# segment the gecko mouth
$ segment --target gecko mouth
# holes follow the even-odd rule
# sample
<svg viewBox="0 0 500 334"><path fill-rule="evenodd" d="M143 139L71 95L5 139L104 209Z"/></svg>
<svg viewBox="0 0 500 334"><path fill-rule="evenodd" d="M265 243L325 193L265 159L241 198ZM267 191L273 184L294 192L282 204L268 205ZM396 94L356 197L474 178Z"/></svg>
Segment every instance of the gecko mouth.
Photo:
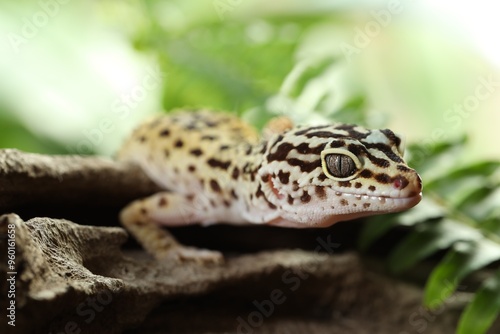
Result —
<svg viewBox="0 0 500 334"><path fill-rule="evenodd" d="M387 212L393 212L402 211L410 208L418 204L422 198L422 194L421 192L416 195L404 197L396 197L384 195L374 195L346 193L336 192L336 196L347 197L367 203L375 203L385 205L387 205ZM384 212L383 208L378 208L381 209L376 211Z"/></svg>
<svg viewBox="0 0 500 334"><path fill-rule="evenodd" d="M349 209L342 213L339 213L327 218L323 221L307 224L308 227L327 227L337 222L350 220L380 214L400 212L411 208L418 204L422 198L422 194L420 193L416 195L408 197L394 197L382 196L364 195L345 193L340 193L342 194L337 196L344 196L348 198L349 202L344 204L348 207L351 203L350 200L357 204L357 208L361 207L366 209L360 210L359 209L349 210ZM362 203L360 207L358 202ZM369 206L364 206L369 203Z"/></svg>
<svg viewBox="0 0 500 334"><path fill-rule="evenodd" d="M364 199L377 200L377 199L382 201L388 199L402 199L421 198L422 196L422 192L418 193L419 194L403 197L394 196L386 195L376 195L360 194L344 192L336 191L335 194L337 196L346 196L353 197L357 199Z"/></svg>

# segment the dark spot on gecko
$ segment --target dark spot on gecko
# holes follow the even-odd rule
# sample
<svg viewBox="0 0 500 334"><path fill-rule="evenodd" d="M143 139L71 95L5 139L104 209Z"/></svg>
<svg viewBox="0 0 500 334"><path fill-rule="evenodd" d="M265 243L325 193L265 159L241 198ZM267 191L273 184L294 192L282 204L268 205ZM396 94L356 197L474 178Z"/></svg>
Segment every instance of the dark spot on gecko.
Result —
<svg viewBox="0 0 500 334"><path fill-rule="evenodd" d="M142 207L140 210L140 211L142 215L146 215L148 212L146 208Z"/></svg>
<svg viewBox="0 0 500 334"><path fill-rule="evenodd" d="M226 162L213 158L211 158L207 160L207 164L212 167L215 168L220 168L226 170L231 164L231 162L229 161L224 161Z"/></svg>
<svg viewBox="0 0 500 334"><path fill-rule="evenodd" d="M336 127L336 129L345 131L348 133L349 137L356 138L354 139L360 140L365 138L372 132L362 133L354 129L356 126L357 125L348 124L344 124Z"/></svg>
<svg viewBox="0 0 500 334"><path fill-rule="evenodd" d="M202 150L198 148L199 149L192 149L190 152L191 155L199 157L197 156L199 156L203 154L203 151Z"/></svg>
<svg viewBox="0 0 500 334"><path fill-rule="evenodd" d="M392 179L391 178L390 176L384 173L380 173L380 174L375 175L375 179L380 183L386 184L390 183Z"/></svg>
<svg viewBox="0 0 500 334"><path fill-rule="evenodd" d="M297 181L293 181L292 185L293 183L292 189L293 191L297 191L299 188L298 183Z"/></svg>
<svg viewBox="0 0 500 334"><path fill-rule="evenodd" d="M368 188L369 190L373 192L374 191L376 190L376 187L372 185L371 184Z"/></svg>
<svg viewBox="0 0 500 334"><path fill-rule="evenodd" d="M232 175L232 177L235 181L239 176L240 171L239 171L238 167L235 167L233 170Z"/></svg>
<svg viewBox="0 0 500 334"><path fill-rule="evenodd" d="M357 204L355 203L353 203L353 207L357 207Z"/></svg>
<svg viewBox="0 0 500 334"><path fill-rule="evenodd" d="M360 182L356 182L355 184L355 188L358 189L362 187L362 184Z"/></svg>
<svg viewBox="0 0 500 334"><path fill-rule="evenodd" d="M167 156L167 159L170 155L170 151L168 149L164 149L164 154L166 158Z"/></svg>
<svg viewBox="0 0 500 334"><path fill-rule="evenodd" d="M411 170L411 169L403 165L398 165L397 168L399 171L406 172L410 172Z"/></svg>
<svg viewBox="0 0 500 334"><path fill-rule="evenodd" d="M252 171L250 174L251 183L252 182L256 181L255 180L256 171Z"/></svg>
<svg viewBox="0 0 500 334"><path fill-rule="evenodd" d="M158 202L158 206L160 207L163 207L167 205L168 203L167 199L166 198L162 196L162 198L161 196Z"/></svg>
<svg viewBox="0 0 500 334"><path fill-rule="evenodd" d="M399 163L403 163L403 161L398 155L394 153L390 147L384 144L380 143L364 143L365 147L371 149L376 149L382 152L390 159L395 162Z"/></svg>
<svg viewBox="0 0 500 334"><path fill-rule="evenodd" d="M401 142L401 139L390 130L388 129L382 129L384 130L380 130L385 136L397 146L400 146Z"/></svg>
<svg viewBox="0 0 500 334"><path fill-rule="evenodd" d="M287 159L287 161L291 166L299 166L301 171L309 173L318 168L321 167L321 162L319 159L311 162L302 161L302 160L294 158Z"/></svg>
<svg viewBox="0 0 500 334"><path fill-rule="evenodd" d="M175 142L174 146L178 148L184 147L183 146L184 144L182 140L180 139L179 139Z"/></svg>
<svg viewBox="0 0 500 334"><path fill-rule="evenodd" d="M318 126L308 127L302 130L297 131L296 130L295 135L302 135L308 133L310 131L315 130L322 129L326 127L328 127L331 125L322 125Z"/></svg>
<svg viewBox="0 0 500 334"><path fill-rule="evenodd" d="M276 149L276 151L277 152L268 154L267 159L268 162L277 161L285 161L288 154L291 150L295 148L295 146L289 143L285 143L280 144Z"/></svg>
<svg viewBox="0 0 500 334"><path fill-rule="evenodd" d="M294 198L290 195L289 194L287 200L288 204L292 205L294 202Z"/></svg>
<svg viewBox="0 0 500 334"><path fill-rule="evenodd" d="M348 201L345 199L341 199L340 202L341 205L344 206L348 205Z"/></svg>
<svg viewBox="0 0 500 334"><path fill-rule="evenodd" d="M201 138L201 140L205 140L212 141L218 138L217 136L211 135L203 135Z"/></svg>
<svg viewBox="0 0 500 334"><path fill-rule="evenodd" d="M390 166L390 162L388 160L376 157L369 153L365 146L361 145L354 144L350 144L349 143L348 148L349 151L357 156L363 155L365 156L375 165L382 168L386 168Z"/></svg>
<svg viewBox="0 0 500 334"><path fill-rule="evenodd" d="M278 177L282 184L287 184L289 183L290 173L288 172L283 172L281 169L278 173Z"/></svg>
<svg viewBox="0 0 500 334"><path fill-rule="evenodd" d="M173 173L179 174L179 168L178 167L174 167L173 171L175 172Z"/></svg>
<svg viewBox="0 0 500 334"><path fill-rule="evenodd" d="M325 181L328 177L323 173L319 175L318 178L319 181Z"/></svg>
<svg viewBox="0 0 500 334"><path fill-rule="evenodd" d="M220 186L216 180L212 179L210 181L210 187L211 187L213 191L220 193L221 191L221 190Z"/></svg>
<svg viewBox="0 0 500 334"><path fill-rule="evenodd" d="M231 189L231 195L233 199L237 200L238 198L238 197L234 189Z"/></svg>
<svg viewBox="0 0 500 334"><path fill-rule="evenodd" d="M225 150L229 149L230 146L228 145L221 145L219 149L220 150L222 151Z"/></svg>
<svg viewBox="0 0 500 334"><path fill-rule="evenodd" d="M325 199L326 197L326 193L324 187L320 186L316 186L315 189L315 194L321 199Z"/></svg>
<svg viewBox="0 0 500 334"><path fill-rule="evenodd" d="M369 203L364 203L363 205L363 209L364 207L365 209L370 207L371 204Z"/></svg>
<svg viewBox="0 0 500 334"><path fill-rule="evenodd" d="M268 201L269 202L267 202L270 209L276 209L277 207L272 203Z"/></svg>
<svg viewBox="0 0 500 334"><path fill-rule="evenodd" d="M226 200L224 200L223 203L226 207L230 207L231 205L230 201Z"/></svg>
<svg viewBox="0 0 500 334"><path fill-rule="evenodd" d="M366 178L370 178L374 175L373 174L370 170L365 169L361 171L358 175L359 177Z"/></svg>
<svg viewBox="0 0 500 334"><path fill-rule="evenodd" d="M264 193L263 192L260 184L259 183L257 190L255 194L257 198L262 197L260 196L264 197Z"/></svg>
<svg viewBox="0 0 500 334"><path fill-rule="evenodd" d="M352 185L350 181L339 181L338 184L339 182L339 186L344 187L348 187L348 188L352 186L350 185Z"/></svg>
<svg viewBox="0 0 500 334"><path fill-rule="evenodd" d="M170 131L169 129L166 129L162 130L159 134L160 137L165 137L170 135Z"/></svg>
<svg viewBox="0 0 500 334"><path fill-rule="evenodd" d="M140 226L144 226L149 224L148 223L144 221L135 221L134 225Z"/></svg>
<svg viewBox="0 0 500 334"><path fill-rule="evenodd" d="M184 129L187 130L192 130L197 129L196 123L194 122L189 123L187 126L186 125Z"/></svg>
<svg viewBox="0 0 500 334"><path fill-rule="evenodd" d="M196 166L192 165L189 165L188 167L188 171L191 172L195 172L196 170Z"/></svg>
<svg viewBox="0 0 500 334"><path fill-rule="evenodd" d="M192 194L188 195L187 194L186 199L191 202L193 201L195 196Z"/></svg>
<svg viewBox="0 0 500 334"><path fill-rule="evenodd" d="M296 149L299 153L304 154L320 154L321 152L324 148L326 144L321 144L317 146L313 147L310 147L308 143L302 143L296 147Z"/></svg>
<svg viewBox="0 0 500 334"><path fill-rule="evenodd" d="M146 137L145 136L141 136L138 138L141 143L145 142L146 141Z"/></svg>
<svg viewBox="0 0 500 334"><path fill-rule="evenodd" d="M271 149L273 147L283 140L284 136L282 135L278 135L277 139L270 145Z"/></svg>
<svg viewBox="0 0 500 334"><path fill-rule="evenodd" d="M250 155L252 151L252 146L250 145L249 144L246 148L245 153L246 155Z"/></svg>
<svg viewBox="0 0 500 334"><path fill-rule="evenodd" d="M315 137L322 138L326 138L335 137L335 134L331 132L325 131L318 131L314 132L310 132L304 135L309 138Z"/></svg>
<svg viewBox="0 0 500 334"><path fill-rule="evenodd" d="M260 145L262 146L259 153L262 154L264 154L267 148L267 142L264 142Z"/></svg>
<svg viewBox="0 0 500 334"><path fill-rule="evenodd" d="M205 120L205 125L210 128L215 127L218 125L218 122L211 121Z"/></svg>
<svg viewBox="0 0 500 334"><path fill-rule="evenodd" d="M341 140L334 140L336 141L332 141L329 146L332 148L337 148L346 146L345 145L345 141Z"/></svg>
<svg viewBox="0 0 500 334"><path fill-rule="evenodd" d="M209 202L212 207L216 207L217 206L214 200L212 199L211 198Z"/></svg>
<svg viewBox="0 0 500 334"><path fill-rule="evenodd" d="M301 197L301 199L300 197L302 203L308 203L311 199L311 197L307 191L304 191L303 195Z"/></svg>

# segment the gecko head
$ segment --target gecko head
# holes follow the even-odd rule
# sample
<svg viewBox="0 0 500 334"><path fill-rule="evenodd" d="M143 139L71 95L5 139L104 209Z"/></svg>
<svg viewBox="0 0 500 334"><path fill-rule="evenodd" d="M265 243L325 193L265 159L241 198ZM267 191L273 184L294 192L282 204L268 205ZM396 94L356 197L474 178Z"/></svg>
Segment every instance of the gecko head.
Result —
<svg viewBox="0 0 500 334"><path fill-rule="evenodd" d="M353 125L341 124L315 127L297 128L276 136L269 141L259 173L262 190L267 200L279 211L279 216L291 226L328 226L336 222L377 214L402 211L417 205L421 198L422 184L419 175L405 163L402 156L404 151L401 138L388 129L380 130L371 130Z"/></svg>

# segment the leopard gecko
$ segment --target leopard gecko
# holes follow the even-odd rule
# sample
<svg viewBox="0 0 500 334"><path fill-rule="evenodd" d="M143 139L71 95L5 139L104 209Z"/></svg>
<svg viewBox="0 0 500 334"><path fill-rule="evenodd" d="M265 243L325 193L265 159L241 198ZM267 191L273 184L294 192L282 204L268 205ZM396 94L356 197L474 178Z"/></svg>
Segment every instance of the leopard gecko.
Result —
<svg viewBox="0 0 500 334"><path fill-rule="evenodd" d="M118 153L118 159L138 164L150 178L166 191L132 202L121 211L120 218L122 223L147 251L159 259L170 258L208 262L219 262L222 256L218 252L187 247L178 243L170 233L160 226L225 223L234 224L264 224L296 228L327 227L337 222L372 215L406 210L416 205L421 199L422 184L419 175L404 162L401 138L388 129L371 130L355 125L337 123L317 126L294 126L289 119L282 117L271 120L263 131L262 139L250 125L227 113L200 110L196 111L179 111L154 117L137 127Z"/></svg>

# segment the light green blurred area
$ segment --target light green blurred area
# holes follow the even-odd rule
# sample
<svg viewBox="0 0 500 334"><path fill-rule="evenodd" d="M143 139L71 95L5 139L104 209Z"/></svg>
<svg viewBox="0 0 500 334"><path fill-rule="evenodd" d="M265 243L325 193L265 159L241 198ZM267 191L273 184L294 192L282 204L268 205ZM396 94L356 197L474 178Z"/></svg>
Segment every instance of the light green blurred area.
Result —
<svg viewBox="0 0 500 334"><path fill-rule="evenodd" d="M83 153L112 154L132 127L148 115L163 109L208 107L236 112L260 127L271 115L286 114L298 122L313 123L336 120L361 123L373 127L388 127L406 136L408 141L431 143L467 133L470 138L468 160L488 157L499 158L500 125L500 73L476 45L473 37L464 35L444 14L424 2L370 1L249 1L237 0L182 1L47 1L1 2L0 13L0 146L46 153Z"/></svg>

